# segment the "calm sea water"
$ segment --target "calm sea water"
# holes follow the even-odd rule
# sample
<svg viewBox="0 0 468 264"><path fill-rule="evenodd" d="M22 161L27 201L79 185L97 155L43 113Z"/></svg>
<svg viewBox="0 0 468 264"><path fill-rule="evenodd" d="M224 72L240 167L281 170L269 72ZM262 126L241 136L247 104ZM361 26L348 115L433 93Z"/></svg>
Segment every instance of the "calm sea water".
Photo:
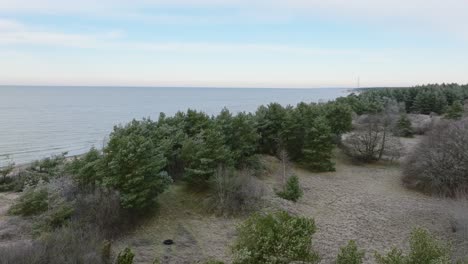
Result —
<svg viewBox="0 0 468 264"><path fill-rule="evenodd" d="M134 118L139 119L146 117L157 119L160 112L164 112L168 115L172 115L180 110L184 111L189 108L201 110L209 114L217 114L224 106L234 112L243 111L255 111L259 105L275 102L294 105L301 101L308 102L315 102L332 100L337 97L346 95L346 89L325 88L321 89L244 89L222 88L160 88L138 87L50 87L0 86L0 166L5 164L7 160L12 160L18 164L29 162L37 159L64 152L74 155L83 153L93 146L101 148L106 137L111 131L114 125L127 122Z"/></svg>

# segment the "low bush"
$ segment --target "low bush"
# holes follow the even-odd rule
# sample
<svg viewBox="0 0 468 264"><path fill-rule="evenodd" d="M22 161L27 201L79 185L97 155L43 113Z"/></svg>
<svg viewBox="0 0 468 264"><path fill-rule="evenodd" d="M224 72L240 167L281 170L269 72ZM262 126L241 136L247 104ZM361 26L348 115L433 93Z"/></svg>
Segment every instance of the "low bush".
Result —
<svg viewBox="0 0 468 264"><path fill-rule="evenodd" d="M351 240L346 246L340 248L340 251L337 257L336 264L362 264L365 253L363 250L359 250L355 241Z"/></svg>
<svg viewBox="0 0 468 264"><path fill-rule="evenodd" d="M47 174L53 177L54 176L59 176L63 174L65 168L65 164L67 152L64 152L64 153L50 157L45 158L34 162L31 165L28 169L30 171Z"/></svg>
<svg viewBox="0 0 468 264"><path fill-rule="evenodd" d="M213 176L210 182L211 188L211 194L207 201L210 210L222 215L232 215L247 212L255 208L262 196L264 191L263 187L260 181L253 176L252 177L248 171L236 171L229 169L222 168L220 167Z"/></svg>
<svg viewBox="0 0 468 264"><path fill-rule="evenodd" d="M375 255L377 263L382 264L421 264L434 263L447 264L451 263L450 252L449 247L438 240L425 229L417 228L411 233L410 242L410 249L408 254L404 255L401 250L393 248L387 255L381 255L377 253Z"/></svg>
<svg viewBox="0 0 468 264"><path fill-rule="evenodd" d="M47 233L31 243L17 244L13 243L5 247L0 247L0 263L29 264L71 264L82 263L105 264L101 255L102 239L95 230L80 226L71 224L60 228L51 233Z"/></svg>
<svg viewBox="0 0 468 264"><path fill-rule="evenodd" d="M239 264L262 263L283 264L290 263L294 261L301 261L307 263L317 263L319 258L317 254L311 249L312 235L316 232L316 227L313 219L293 216L283 211L264 215L256 214L252 215L248 220L238 227L238 237L233 247L234 259L234 263Z"/></svg>
<svg viewBox="0 0 468 264"><path fill-rule="evenodd" d="M126 225L128 218L127 212L120 207L120 200L117 192L109 189L96 188L96 189L79 193L74 201L74 212L72 216L72 220L80 223L94 226L107 238L111 238L116 236L122 232L122 230Z"/></svg>
<svg viewBox="0 0 468 264"><path fill-rule="evenodd" d="M45 212L48 208L48 189L41 187L43 188L31 189L28 190L23 193L15 204L9 209L9 213L14 215L29 216L36 215Z"/></svg>
<svg viewBox="0 0 468 264"><path fill-rule="evenodd" d="M44 232L48 232L52 231L61 226L65 225L71 217L74 211L74 207L71 203L66 201L61 197L56 194L52 194L49 200L48 208L45 212L38 216L35 220L34 229L36 234L40 234Z"/></svg>
<svg viewBox="0 0 468 264"><path fill-rule="evenodd" d="M281 191L277 192L277 195L282 198L288 200L295 202L303 195L303 192L300 186L299 179L296 175L292 175L287 181L286 184Z"/></svg>
<svg viewBox="0 0 468 264"><path fill-rule="evenodd" d="M119 253L117 257L116 264L133 264L133 260L135 255L134 254L131 250L130 248L125 248L124 250Z"/></svg>

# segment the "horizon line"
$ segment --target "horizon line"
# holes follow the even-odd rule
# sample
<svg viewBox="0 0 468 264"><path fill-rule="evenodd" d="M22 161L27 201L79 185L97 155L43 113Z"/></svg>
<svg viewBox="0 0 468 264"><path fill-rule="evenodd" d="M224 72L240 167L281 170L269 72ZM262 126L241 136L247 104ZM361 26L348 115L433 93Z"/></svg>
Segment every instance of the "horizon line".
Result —
<svg viewBox="0 0 468 264"><path fill-rule="evenodd" d="M54 84L50 85L40 84L35 85L21 84L0 84L0 87L74 87L78 88L80 87L87 88L85 87L94 88L157 88L193 88L198 89L202 88L215 89L349 89L347 90L356 89L361 89L384 88L405 88L417 86L418 85L404 86L379 86L357 87L332 87L334 86L326 87L323 86L319 87L289 87L285 86L281 87L268 87L266 86L262 87L240 86L177 86L164 86L154 85L156 86L148 85L64 85Z"/></svg>

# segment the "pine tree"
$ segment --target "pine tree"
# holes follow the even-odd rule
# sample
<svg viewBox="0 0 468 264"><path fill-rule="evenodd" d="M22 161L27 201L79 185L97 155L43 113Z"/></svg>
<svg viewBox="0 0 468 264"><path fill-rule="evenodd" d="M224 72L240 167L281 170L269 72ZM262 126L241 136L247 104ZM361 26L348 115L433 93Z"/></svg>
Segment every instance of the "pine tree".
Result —
<svg viewBox="0 0 468 264"><path fill-rule="evenodd" d="M455 101L448 109L446 114L446 118L451 119L459 119L463 116L463 112L464 112L463 106L460 101Z"/></svg>
<svg viewBox="0 0 468 264"><path fill-rule="evenodd" d="M208 182L211 177L219 166L223 165L228 167L232 165L231 155L228 148L224 144L224 138L219 128L213 127L214 128L207 129L201 132L192 138L188 138L184 143L182 149L182 159L184 160L185 168L184 180L192 187L199 188L203 188L208 186Z"/></svg>
<svg viewBox="0 0 468 264"><path fill-rule="evenodd" d="M317 117L313 122L311 127L306 134L303 152L304 154L303 161L306 166L311 169L318 171L335 171L334 164L331 160L332 156L332 152L334 147L333 143L333 139L330 126L328 126L325 117Z"/></svg>
<svg viewBox="0 0 468 264"><path fill-rule="evenodd" d="M344 133L349 132L352 128L352 111L350 107L346 104L332 103L328 103L325 108L326 113L326 117L331 128L333 134L340 135Z"/></svg>
<svg viewBox="0 0 468 264"><path fill-rule="evenodd" d="M124 127L116 126L111 134L109 142L105 149L100 170L103 175L103 184L119 191L122 206L129 209L142 210L147 208L152 205L156 197L166 189L172 180L164 170L166 164L166 160L161 149L151 138L153 122L149 120L138 121L134 120Z"/></svg>
<svg viewBox="0 0 468 264"><path fill-rule="evenodd" d="M281 191L277 193L278 196L284 199L289 200L295 202L303 195L303 192L300 186L299 179L296 175L294 175L290 177L289 178Z"/></svg>
<svg viewBox="0 0 468 264"><path fill-rule="evenodd" d="M257 132L253 115L242 112L234 116L226 109L223 109L220 114L216 118L216 125L221 128L222 133L225 140L225 144L229 149L236 167L239 168L248 165L250 159L256 152L258 145L259 136Z"/></svg>
<svg viewBox="0 0 468 264"><path fill-rule="evenodd" d="M398 120L396 125L397 133L399 136L406 137L412 137L414 133L412 128L411 126L411 122L407 115L406 114L402 114Z"/></svg>

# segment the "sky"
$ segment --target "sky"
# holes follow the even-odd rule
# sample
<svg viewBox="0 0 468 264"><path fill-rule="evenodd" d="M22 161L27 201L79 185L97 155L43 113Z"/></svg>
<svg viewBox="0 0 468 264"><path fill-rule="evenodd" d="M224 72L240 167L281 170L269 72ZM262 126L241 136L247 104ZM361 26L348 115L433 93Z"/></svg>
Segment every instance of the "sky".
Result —
<svg viewBox="0 0 468 264"><path fill-rule="evenodd" d="M248 0L13 0L0 0L0 85L54 85L167 86L246 87L281 87L304 88L327 87L356 87L359 81L361 87L388 86L408 86L430 83L468 83L468 0L462 0Z"/></svg>

